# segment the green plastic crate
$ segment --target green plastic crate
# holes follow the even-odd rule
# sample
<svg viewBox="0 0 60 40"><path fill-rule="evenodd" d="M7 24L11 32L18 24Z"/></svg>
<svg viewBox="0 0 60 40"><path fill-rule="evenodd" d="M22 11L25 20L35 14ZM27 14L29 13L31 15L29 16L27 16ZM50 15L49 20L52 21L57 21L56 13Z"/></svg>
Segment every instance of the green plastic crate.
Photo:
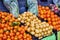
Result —
<svg viewBox="0 0 60 40"><path fill-rule="evenodd" d="M60 31L58 32L57 33L57 39L60 40Z"/></svg>
<svg viewBox="0 0 60 40"><path fill-rule="evenodd" d="M41 39L44 40L56 40L56 38L55 34L54 34L50 36L46 36L48 37Z"/></svg>

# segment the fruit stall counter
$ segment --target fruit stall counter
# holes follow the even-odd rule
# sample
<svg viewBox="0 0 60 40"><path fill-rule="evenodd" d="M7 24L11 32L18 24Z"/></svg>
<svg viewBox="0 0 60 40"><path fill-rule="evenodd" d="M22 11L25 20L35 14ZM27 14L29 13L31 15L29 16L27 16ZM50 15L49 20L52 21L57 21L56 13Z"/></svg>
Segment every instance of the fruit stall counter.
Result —
<svg viewBox="0 0 60 40"><path fill-rule="evenodd" d="M1 32L0 36L1 38L0 39L3 40L9 40L7 39L12 40L21 40L19 39L24 40L29 40L27 39L32 40L43 40L47 39L50 40L47 38L50 38L52 40L54 37L54 40L56 40L56 38L55 33L54 35L52 28L53 30L53 26L49 25L47 22L43 22L36 17L36 16L29 12L25 12L22 14L18 16L20 17L16 18L11 14L6 12L0 12L0 34ZM33 35L35 36L30 36ZM2 16L1 17L1 15L2 15ZM31 21L30 22L30 20L31 20ZM33 23L33 24L32 25L32 23ZM26 31L26 32L25 33L25 31ZM29 33L26 33L27 32Z"/></svg>
<svg viewBox="0 0 60 40"><path fill-rule="evenodd" d="M50 6L46 6L46 4L43 3L47 3L47 5L48 5L52 3L52 1L51 0L48 1L47 0L43 2L43 1L39 1L41 3L42 2L42 4L41 5L40 4L38 5L38 16L34 15L33 13L30 12L24 12L25 13L19 14L19 17L18 18L16 18L10 13L9 12L6 7L4 7L3 2L0 1L0 40L60 40L60 13L59 12L58 13L56 13L56 10L59 11L55 8L55 5L54 8L50 5ZM26 11L25 7L21 8L21 10L18 11L21 11L22 10L22 11ZM22 6L24 6L23 4ZM43 5L42 7L41 5ZM20 5L19 7L21 7ZM52 10L53 8L54 10ZM51 7L49 8L49 7ZM24 2L25 3L25 2ZM43 4L44 4L44 5Z"/></svg>

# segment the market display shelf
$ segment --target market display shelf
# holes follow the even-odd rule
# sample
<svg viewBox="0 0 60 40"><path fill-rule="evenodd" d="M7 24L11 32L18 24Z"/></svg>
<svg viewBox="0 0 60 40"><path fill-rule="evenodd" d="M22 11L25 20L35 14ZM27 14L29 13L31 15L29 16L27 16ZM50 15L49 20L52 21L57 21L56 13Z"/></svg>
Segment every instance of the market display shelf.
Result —
<svg viewBox="0 0 60 40"><path fill-rule="evenodd" d="M5 12L9 12L6 7L4 7L3 2L0 1L0 11L5 11ZM34 36L30 34L32 37L33 40L40 40ZM54 33L56 37L56 40L57 40L57 31L56 30L53 30ZM46 21L47 22L48 21L38 17L43 22ZM46 4L44 4L44 7ZM23 10L26 11L26 10ZM42 39L43 40L44 38ZM19 11L21 11L19 10ZM59 16L58 14L57 14ZM39 3L40 4L40 3ZM50 3L49 3L50 4ZM42 4L43 5L43 4ZM48 4L47 4L48 5ZM20 6L19 6L20 7ZM48 36L49 37L49 36ZM46 38L46 37L45 37Z"/></svg>

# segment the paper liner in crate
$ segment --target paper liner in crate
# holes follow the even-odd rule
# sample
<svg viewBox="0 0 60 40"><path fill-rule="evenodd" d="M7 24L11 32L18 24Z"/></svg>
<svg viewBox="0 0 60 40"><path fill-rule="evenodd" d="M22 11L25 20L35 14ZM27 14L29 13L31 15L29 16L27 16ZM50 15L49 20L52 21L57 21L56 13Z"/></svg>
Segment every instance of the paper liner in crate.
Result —
<svg viewBox="0 0 60 40"><path fill-rule="evenodd" d="M27 2L28 10L26 10L36 15L38 15L38 5L37 0L27 0Z"/></svg>
<svg viewBox="0 0 60 40"><path fill-rule="evenodd" d="M60 0L53 0L53 2L58 8L60 11Z"/></svg>
<svg viewBox="0 0 60 40"><path fill-rule="evenodd" d="M16 17L18 17L19 13L18 3L17 0L3 0L3 2L7 9Z"/></svg>

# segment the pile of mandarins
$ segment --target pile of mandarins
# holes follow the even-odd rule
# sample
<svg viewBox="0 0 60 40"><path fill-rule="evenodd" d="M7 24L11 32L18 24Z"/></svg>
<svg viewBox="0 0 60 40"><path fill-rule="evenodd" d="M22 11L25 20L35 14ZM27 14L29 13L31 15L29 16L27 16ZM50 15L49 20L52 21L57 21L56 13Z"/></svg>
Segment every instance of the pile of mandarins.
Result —
<svg viewBox="0 0 60 40"><path fill-rule="evenodd" d="M38 9L38 15L41 19L42 17L43 19L49 21L47 22L55 28L53 29L60 30L60 17L58 17L55 13L54 15L54 11L53 13L49 8L49 7L40 6L39 4Z"/></svg>
<svg viewBox="0 0 60 40"><path fill-rule="evenodd" d="M28 27L22 26L20 26L20 22L15 18L14 18L12 14L5 12L0 12L0 40L32 40L32 37L28 34L25 33L25 32L27 28Z"/></svg>

